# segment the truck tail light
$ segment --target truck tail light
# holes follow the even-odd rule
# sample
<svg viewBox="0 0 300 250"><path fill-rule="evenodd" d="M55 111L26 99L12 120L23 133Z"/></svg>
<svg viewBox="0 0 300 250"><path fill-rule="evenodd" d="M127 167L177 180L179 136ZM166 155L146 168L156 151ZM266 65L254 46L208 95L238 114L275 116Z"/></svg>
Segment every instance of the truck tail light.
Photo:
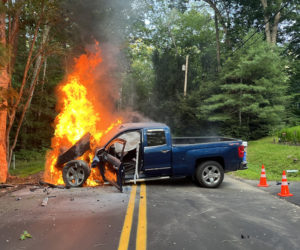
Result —
<svg viewBox="0 0 300 250"><path fill-rule="evenodd" d="M238 148L238 152L239 158L243 158L244 156L244 146L242 145L241 144Z"/></svg>

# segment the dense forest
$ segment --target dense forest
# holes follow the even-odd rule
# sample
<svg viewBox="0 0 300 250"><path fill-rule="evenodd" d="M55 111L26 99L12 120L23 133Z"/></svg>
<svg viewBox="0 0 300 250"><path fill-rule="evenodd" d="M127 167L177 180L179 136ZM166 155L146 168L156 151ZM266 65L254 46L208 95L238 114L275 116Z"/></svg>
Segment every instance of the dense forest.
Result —
<svg viewBox="0 0 300 250"><path fill-rule="evenodd" d="M175 135L224 135L251 140L260 138L273 133L283 127L300 125L300 20L298 0L264 0L256 1L234 0L145 0L141 1L133 0L120 1L116 0L0 0L0 95L1 99L0 120L0 156L1 170L10 164L13 152L24 149L40 151L49 148L54 131L53 123L58 111L57 107L56 87L66 76L71 69L75 58L88 51L91 45L98 41L102 50L103 62L108 65L106 73L118 88L119 98L110 100L119 112L130 110L139 114L139 119L152 120L168 124Z"/></svg>

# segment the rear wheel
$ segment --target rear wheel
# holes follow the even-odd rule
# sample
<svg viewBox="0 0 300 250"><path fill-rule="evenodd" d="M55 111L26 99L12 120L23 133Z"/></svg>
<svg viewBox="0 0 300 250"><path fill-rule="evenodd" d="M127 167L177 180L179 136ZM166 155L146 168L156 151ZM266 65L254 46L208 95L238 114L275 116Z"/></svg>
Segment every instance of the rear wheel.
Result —
<svg viewBox="0 0 300 250"><path fill-rule="evenodd" d="M69 162L64 166L63 171L63 179L67 187L78 187L82 186L90 174L90 169L87 163L81 160L74 160Z"/></svg>
<svg viewBox="0 0 300 250"><path fill-rule="evenodd" d="M214 161L207 161L202 163L197 167L196 172L196 178L199 184L204 187L211 188L215 188L219 186L222 182L224 178L224 170L223 168L218 162Z"/></svg>

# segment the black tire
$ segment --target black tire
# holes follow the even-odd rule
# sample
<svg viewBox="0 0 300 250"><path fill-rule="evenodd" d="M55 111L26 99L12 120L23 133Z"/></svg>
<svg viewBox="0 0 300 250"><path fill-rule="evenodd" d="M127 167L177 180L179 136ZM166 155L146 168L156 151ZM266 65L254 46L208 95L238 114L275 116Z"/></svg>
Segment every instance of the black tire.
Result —
<svg viewBox="0 0 300 250"><path fill-rule="evenodd" d="M68 162L64 167L62 172L63 176L63 179L67 187L81 187L85 182L89 176L91 171L88 165L85 161L79 160L75 160Z"/></svg>
<svg viewBox="0 0 300 250"><path fill-rule="evenodd" d="M200 186L208 188L216 188L223 182L224 176L224 170L222 166L218 162L214 161L207 161L202 163L197 167L195 177L196 175L196 179Z"/></svg>

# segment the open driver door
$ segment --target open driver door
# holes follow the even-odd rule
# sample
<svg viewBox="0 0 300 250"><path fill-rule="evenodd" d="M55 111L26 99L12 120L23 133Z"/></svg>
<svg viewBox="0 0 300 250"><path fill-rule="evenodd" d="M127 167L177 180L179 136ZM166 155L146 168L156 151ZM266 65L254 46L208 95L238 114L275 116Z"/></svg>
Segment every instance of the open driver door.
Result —
<svg viewBox="0 0 300 250"><path fill-rule="evenodd" d="M104 181L107 181L113 185L117 188L122 192L122 189L124 173L123 162L122 162L124 154L124 150L126 143L126 141L122 139L118 138L116 138L107 145L104 149L97 152L97 156L99 159L99 164L100 172Z"/></svg>

